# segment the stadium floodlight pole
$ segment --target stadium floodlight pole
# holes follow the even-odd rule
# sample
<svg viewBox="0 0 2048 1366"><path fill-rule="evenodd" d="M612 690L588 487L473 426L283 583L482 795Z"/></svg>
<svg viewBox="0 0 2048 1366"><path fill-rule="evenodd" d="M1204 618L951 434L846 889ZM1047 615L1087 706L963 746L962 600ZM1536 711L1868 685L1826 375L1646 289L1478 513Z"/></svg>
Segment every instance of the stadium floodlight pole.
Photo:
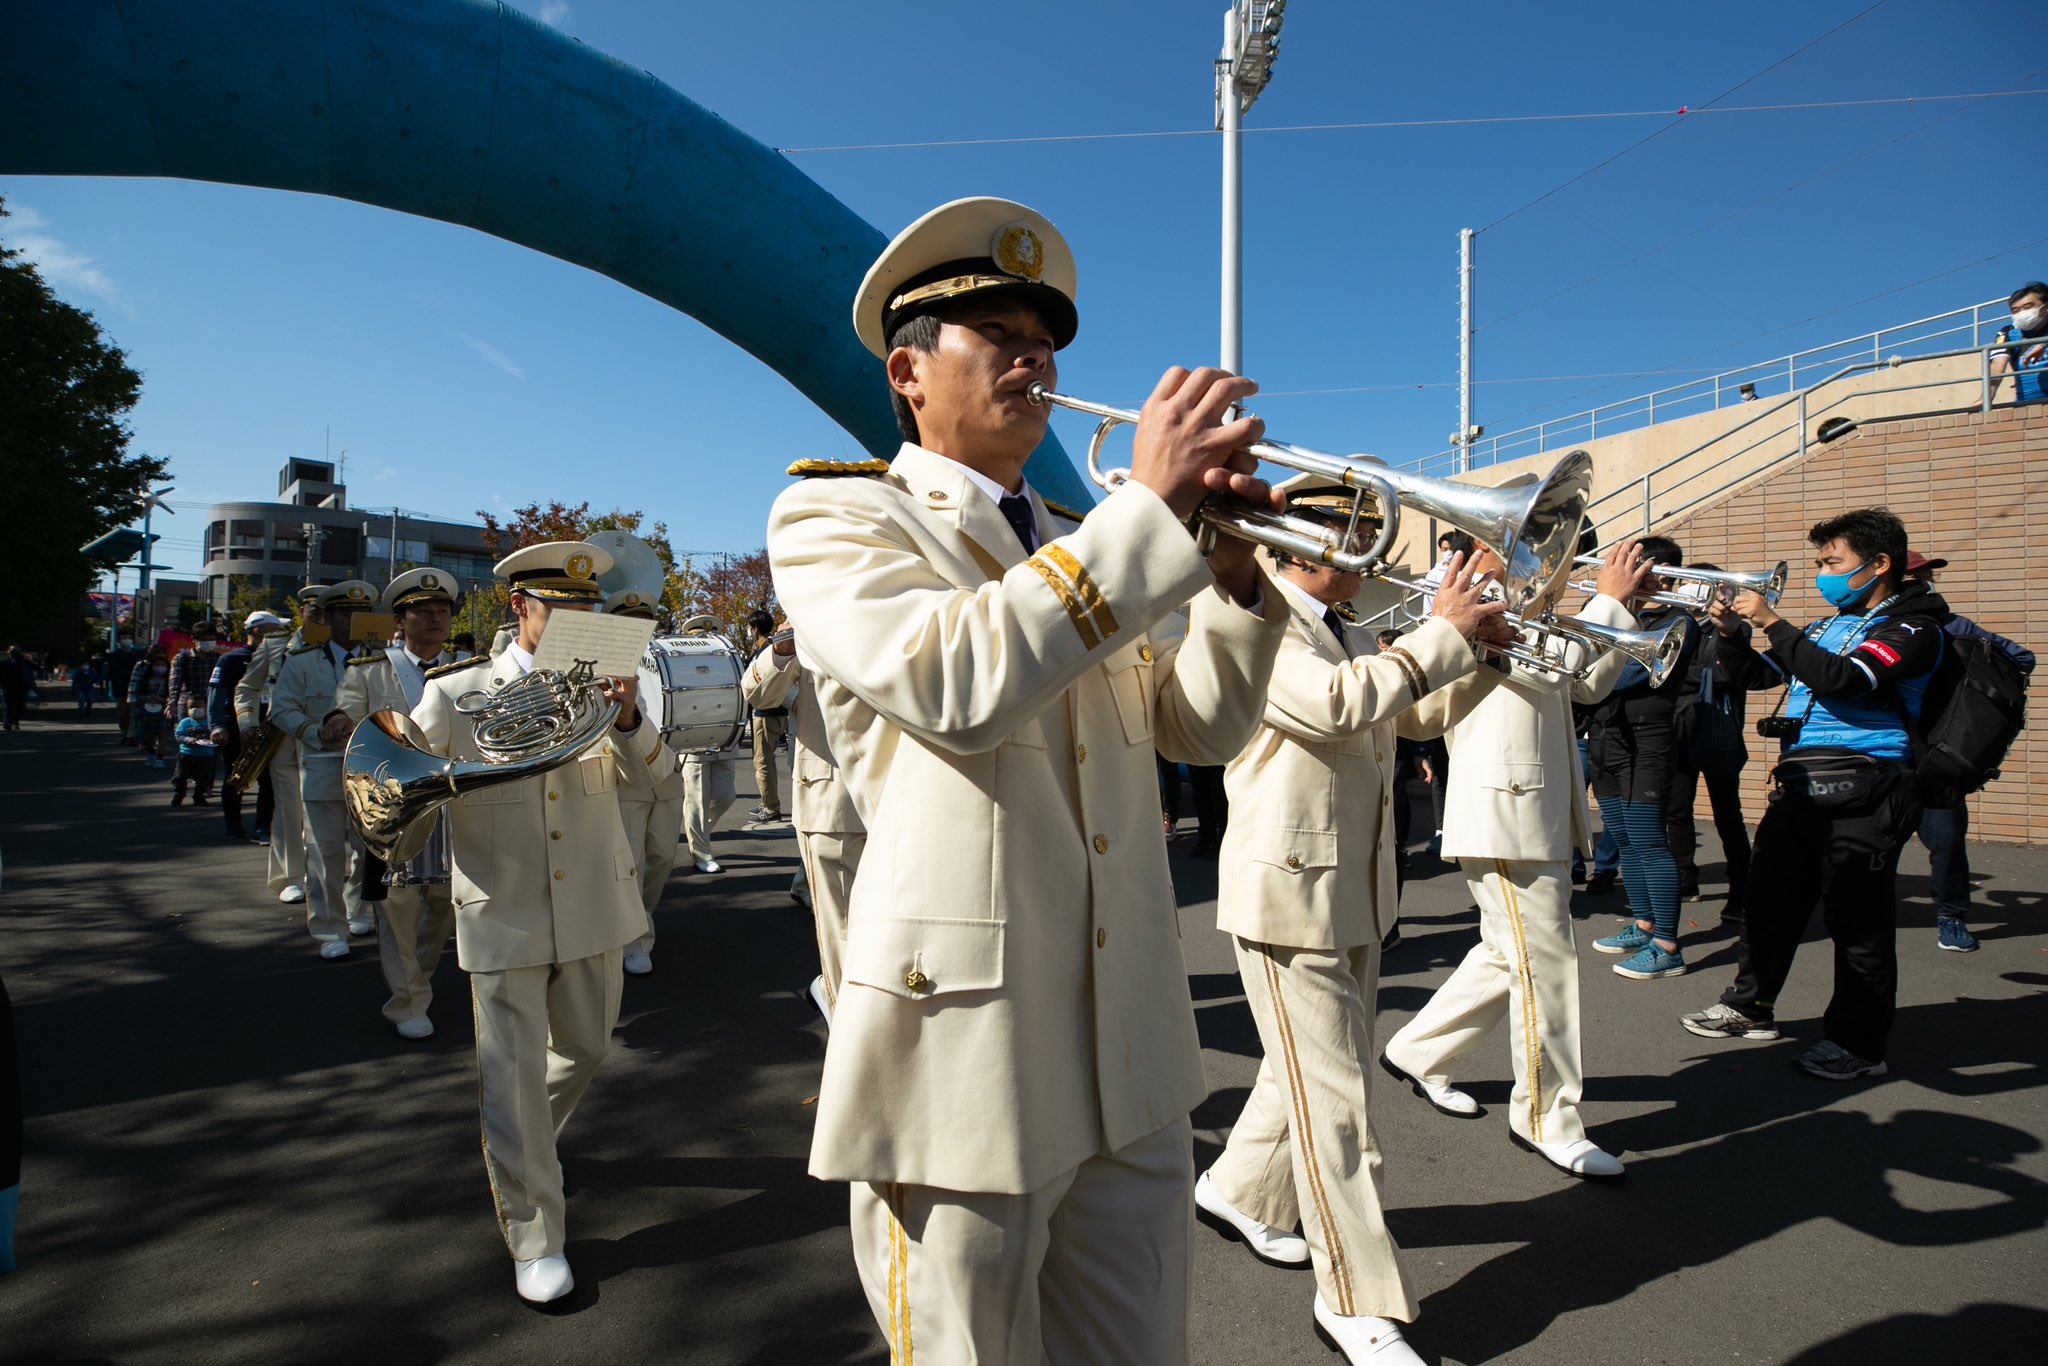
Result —
<svg viewBox="0 0 2048 1366"><path fill-rule="evenodd" d="M1224 45L1215 65L1216 128L1222 133L1223 176L1222 197L1220 366L1234 373L1242 373L1242 238L1240 121L1269 83L1285 9L1285 0L1237 0L1226 13Z"/></svg>
<svg viewBox="0 0 2048 1366"><path fill-rule="evenodd" d="M1460 409L1458 432L1454 440L1454 470L1460 473L1473 469L1472 444L1476 434L1473 423L1473 310L1474 230L1467 228L1460 231L1460 257L1459 290L1460 301L1459 374Z"/></svg>

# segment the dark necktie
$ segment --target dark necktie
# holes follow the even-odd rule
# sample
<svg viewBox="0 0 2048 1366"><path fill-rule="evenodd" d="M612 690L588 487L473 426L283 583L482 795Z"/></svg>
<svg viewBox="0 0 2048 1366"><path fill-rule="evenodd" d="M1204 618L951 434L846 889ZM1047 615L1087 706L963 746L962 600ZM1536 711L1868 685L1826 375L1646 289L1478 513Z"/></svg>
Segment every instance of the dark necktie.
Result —
<svg viewBox="0 0 2048 1366"><path fill-rule="evenodd" d="M1028 556L1036 550L1035 522L1029 498L1020 494L1007 494L999 500L1000 511L1015 533L1022 548Z"/></svg>
<svg viewBox="0 0 2048 1366"><path fill-rule="evenodd" d="M1326 608L1322 619L1348 658L1351 652L1344 631L1344 624L1333 608Z"/></svg>

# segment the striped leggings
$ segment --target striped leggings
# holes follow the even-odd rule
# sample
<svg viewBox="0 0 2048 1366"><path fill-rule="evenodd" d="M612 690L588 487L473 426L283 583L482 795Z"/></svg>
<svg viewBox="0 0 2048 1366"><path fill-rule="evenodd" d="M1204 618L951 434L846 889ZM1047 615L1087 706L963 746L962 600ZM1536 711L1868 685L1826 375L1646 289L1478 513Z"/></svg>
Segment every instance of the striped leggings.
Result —
<svg viewBox="0 0 2048 1366"><path fill-rule="evenodd" d="M1619 848L1623 881L1637 918L1652 921L1656 938L1675 943L1677 939L1679 878L1676 863L1669 845L1662 803L1633 802L1618 796L1597 798L1604 824Z"/></svg>

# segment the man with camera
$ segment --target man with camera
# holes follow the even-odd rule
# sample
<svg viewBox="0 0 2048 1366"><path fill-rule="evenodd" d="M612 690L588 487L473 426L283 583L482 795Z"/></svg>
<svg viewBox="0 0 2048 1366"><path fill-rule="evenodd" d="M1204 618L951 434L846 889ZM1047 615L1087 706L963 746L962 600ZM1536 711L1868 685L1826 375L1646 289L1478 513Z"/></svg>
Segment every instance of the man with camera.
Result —
<svg viewBox="0 0 2048 1366"><path fill-rule="evenodd" d="M1903 522L1885 508L1847 512L1811 528L1818 592L1837 612L1801 630L1779 616L1761 594L1745 591L1709 610L1724 645L1718 666L1722 683L1753 689L1786 685L1780 709L1757 723L1759 734L1782 744L1769 804L1757 830L1735 980L1717 1005L1681 1018L1689 1032L1708 1038L1776 1039L1775 1005L1815 902L1820 900L1835 949L1835 991L1824 1018L1825 1038L1794 1061L1812 1075L1838 1081L1881 1075L1896 995L1895 874L1900 852L1917 825L1921 804L1912 767L1912 732L1929 679L1940 661L1947 606L1927 583L1907 580L1908 538ZM1765 636L1767 649L1744 651L1728 647L1745 621Z"/></svg>

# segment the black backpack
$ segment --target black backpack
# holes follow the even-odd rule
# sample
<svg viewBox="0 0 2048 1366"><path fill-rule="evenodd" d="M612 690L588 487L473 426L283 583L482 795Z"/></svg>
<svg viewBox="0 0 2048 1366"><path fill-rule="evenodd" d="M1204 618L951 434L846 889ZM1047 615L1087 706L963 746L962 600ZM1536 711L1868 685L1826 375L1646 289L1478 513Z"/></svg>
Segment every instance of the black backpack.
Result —
<svg viewBox="0 0 2048 1366"><path fill-rule="evenodd" d="M1957 635L1944 632L1942 657L1925 690L1919 719L1908 726L1914 741L1916 778L1923 801L1930 807L1952 807L1999 776L2001 764L2024 725L2027 676L1997 641L1978 635Z"/></svg>

